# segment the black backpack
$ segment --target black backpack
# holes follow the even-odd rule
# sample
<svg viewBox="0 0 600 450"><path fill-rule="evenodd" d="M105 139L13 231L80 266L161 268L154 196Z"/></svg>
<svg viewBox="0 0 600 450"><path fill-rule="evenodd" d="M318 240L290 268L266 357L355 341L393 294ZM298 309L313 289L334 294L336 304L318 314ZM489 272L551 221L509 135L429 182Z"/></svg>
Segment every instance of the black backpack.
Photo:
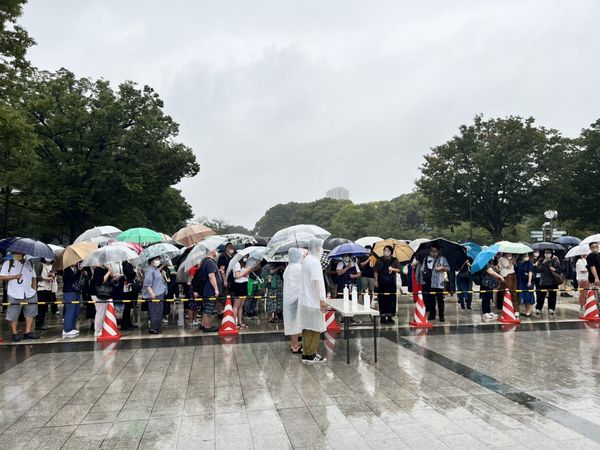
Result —
<svg viewBox="0 0 600 450"><path fill-rule="evenodd" d="M485 270L483 269L471 274L471 278L474 284L481 286L483 281L483 278Z"/></svg>

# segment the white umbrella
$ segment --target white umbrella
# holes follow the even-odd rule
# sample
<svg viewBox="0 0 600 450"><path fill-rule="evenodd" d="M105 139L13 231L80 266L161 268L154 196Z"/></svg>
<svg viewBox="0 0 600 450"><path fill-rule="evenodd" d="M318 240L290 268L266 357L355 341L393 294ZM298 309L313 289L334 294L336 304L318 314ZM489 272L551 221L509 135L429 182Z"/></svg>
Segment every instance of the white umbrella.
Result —
<svg viewBox="0 0 600 450"><path fill-rule="evenodd" d="M583 243L570 249L565 256L565 257L569 258L574 257L578 257L582 255L588 255L590 252L589 244L587 243Z"/></svg>
<svg viewBox="0 0 600 450"><path fill-rule="evenodd" d="M57 254L63 251L64 251L64 247L57 245L51 244L47 244L55 254Z"/></svg>
<svg viewBox="0 0 600 450"><path fill-rule="evenodd" d="M226 242L226 239L222 236L217 235L213 235L208 237L196 244L190 252L182 265L184 266L184 271L187 272L194 265L198 263L209 253L218 248L218 247Z"/></svg>
<svg viewBox="0 0 600 450"><path fill-rule="evenodd" d="M595 234L585 238L581 243L582 244L588 244L594 242L600 242L600 234Z"/></svg>
<svg viewBox="0 0 600 450"><path fill-rule="evenodd" d="M373 246L376 242L384 240L383 238L372 236L368 236L370 237L364 237L359 239L355 241L355 243L364 247L369 246L373 247Z"/></svg>
<svg viewBox="0 0 600 450"><path fill-rule="evenodd" d="M287 253L290 248L294 248L307 247L313 238L327 239L331 234L326 230L315 225L300 224L285 228L279 231L272 237L267 246L266 257L268 259L272 258L275 254Z"/></svg>
<svg viewBox="0 0 600 450"><path fill-rule="evenodd" d="M92 228L85 231L80 236L75 239L74 243L77 243L85 241L95 242L100 243L100 242L96 240L92 240L93 238L104 237L109 238L113 238L123 231L113 226L108 225L106 226L101 226Z"/></svg>
<svg viewBox="0 0 600 450"><path fill-rule="evenodd" d="M416 252L419 247L422 243L430 241L430 239L424 238L417 238L419 239L412 240L409 244L412 250Z"/></svg>
<svg viewBox="0 0 600 450"><path fill-rule="evenodd" d="M82 266L103 266L112 263L118 263L132 260L138 257L138 254L134 251L126 247L106 246L94 251L86 258L82 262Z"/></svg>
<svg viewBox="0 0 600 450"><path fill-rule="evenodd" d="M266 251L266 247L256 246L252 246L243 249L238 252L233 256L228 265L226 272L226 280L229 276L229 275L237 263L245 256L249 256L246 266L251 267L261 262L264 257Z"/></svg>

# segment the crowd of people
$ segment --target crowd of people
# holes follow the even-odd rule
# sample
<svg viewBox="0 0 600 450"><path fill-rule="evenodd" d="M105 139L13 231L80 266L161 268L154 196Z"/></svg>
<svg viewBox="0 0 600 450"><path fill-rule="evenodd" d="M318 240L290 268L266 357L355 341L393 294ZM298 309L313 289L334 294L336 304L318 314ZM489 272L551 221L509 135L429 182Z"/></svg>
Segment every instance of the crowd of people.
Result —
<svg viewBox="0 0 600 450"><path fill-rule="evenodd" d="M80 263L55 272L52 260L27 258L22 254L14 253L1 265L0 280L6 283L6 318L9 322L13 341L22 340L16 328L20 317L25 323L23 339L38 339L34 331L45 331L47 314L61 314L56 304L57 295L62 297L63 338L78 337L81 323L87 320L96 337L101 334L108 303L112 302L117 307L119 327L125 332L139 328L132 319L132 310L148 311L149 334L161 334L171 312L172 302L182 300L184 307L184 326L209 333L218 331L226 297L231 296L236 324L240 330L248 327L259 315L257 297L263 298L267 322L283 322L285 334L291 336L290 350L317 362L321 359L315 350L315 337L309 331L320 332L324 323L321 311L327 296L339 297L346 288L369 294L376 300L383 324L395 324L399 286L405 286L414 293L422 292L429 320L445 321L445 295L455 292L462 310L472 310L475 284L479 286L483 320L498 318L492 310L494 299L497 310L501 310L505 290L510 291L516 316L541 316L547 298L548 314L555 315L559 287L571 282L574 289L580 288L579 307L584 308L587 288L600 286L600 258L598 242L590 243L590 254L576 259L560 258L551 250L519 255L500 253L484 267L480 274L473 274L471 268L473 260L469 258L459 267L452 267L437 245L432 244L428 255L401 263L393 255L395 249L387 245L379 256L367 245L367 254L356 257L346 254L324 264L321 259L323 241L316 240L307 248L294 248L289 251L288 262L254 261L246 255L233 261L237 249L229 242L219 251L213 250L186 271L184 280L178 277L178 267L171 261L156 257L147 261L144 271L127 261L94 267L81 267Z"/></svg>

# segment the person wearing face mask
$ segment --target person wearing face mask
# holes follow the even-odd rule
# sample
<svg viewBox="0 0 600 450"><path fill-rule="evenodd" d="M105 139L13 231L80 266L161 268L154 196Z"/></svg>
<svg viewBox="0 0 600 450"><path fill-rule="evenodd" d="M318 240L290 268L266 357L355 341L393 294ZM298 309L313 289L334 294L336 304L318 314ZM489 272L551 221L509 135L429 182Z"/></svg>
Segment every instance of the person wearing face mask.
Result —
<svg viewBox="0 0 600 450"><path fill-rule="evenodd" d="M229 295L234 295L234 280L233 273L230 273L229 277L226 277L226 271L228 267L231 260L235 254L235 249L234 245L229 241L225 246L224 250L219 256L217 261L217 265L222 277L223 281L224 296ZM224 307L224 303L220 302L217 302L217 313L221 318L223 311Z"/></svg>
<svg viewBox="0 0 600 450"><path fill-rule="evenodd" d="M80 309L80 304L75 302L81 301L81 292L84 286L85 280L78 265L73 265L63 270L63 300L64 304L63 311L63 330L62 334L63 338L73 338L78 336L79 332L76 327Z"/></svg>
<svg viewBox="0 0 600 450"><path fill-rule="evenodd" d="M163 301L167 286L163 276L160 270L161 262L160 258L156 257L148 261L150 266L146 271L143 283L143 293L142 298L148 302L148 312L150 320L149 334L162 334L163 305Z"/></svg>
<svg viewBox="0 0 600 450"><path fill-rule="evenodd" d="M532 310L535 303L535 297L533 291L534 287L533 282L534 270L534 266L528 254L524 254L520 256L517 266L517 287L520 292L519 296L521 304L525 305L525 311L524 316L528 318L531 317Z"/></svg>
<svg viewBox="0 0 600 450"><path fill-rule="evenodd" d="M223 287L223 279L216 263L217 251L213 249L202 261L198 270L202 286L201 291L203 312L201 329L205 332L213 332L218 331L218 327L213 327L211 322L214 315L216 315L216 298L220 297Z"/></svg>
<svg viewBox="0 0 600 450"><path fill-rule="evenodd" d="M107 309L108 303L112 301L112 287L111 278L113 274L110 264L105 266L99 266L94 268L91 283L93 287L92 296L94 303L95 312L94 319L94 336L96 337L100 336L102 332L105 314Z"/></svg>
<svg viewBox="0 0 600 450"><path fill-rule="evenodd" d="M249 258L246 254L241 260L235 263L233 271L234 275L234 294L235 294L233 310L237 323L238 328L245 328L248 326L243 323L244 304L246 300L248 282L250 273L254 270L254 266L246 268Z"/></svg>
<svg viewBox="0 0 600 450"><path fill-rule="evenodd" d="M353 286L358 286L358 282L361 276L361 272L357 263L353 261L350 255L347 254L342 256L342 260L338 262L336 267L337 283L337 290L338 294L343 291L343 290L346 285L351 292Z"/></svg>
<svg viewBox="0 0 600 450"><path fill-rule="evenodd" d="M372 298L375 288L374 266L377 260L376 256L372 250L372 246L367 245L365 248L370 253L359 258L359 268L361 275L359 281L360 287L360 291L363 292L368 291Z"/></svg>
<svg viewBox="0 0 600 450"><path fill-rule="evenodd" d="M417 269L418 277L418 281L423 287L424 293L423 295L426 309L429 314L428 320L435 320L436 314L436 302L439 313L439 322L445 322L444 285L445 279L444 274L450 270L449 264L446 258L440 254L438 245L431 244L430 255L424 258Z"/></svg>
<svg viewBox="0 0 600 450"><path fill-rule="evenodd" d="M401 267L397 259L393 256L393 248L390 246L384 246L383 256L379 258L374 268L375 282L375 286L378 294L377 297L382 324L394 324L395 322L393 318L396 314L397 305L396 294L397 287L396 282L396 274L400 273Z"/></svg>
<svg viewBox="0 0 600 450"><path fill-rule="evenodd" d="M326 362L326 358L322 357L318 352L320 340L320 334L326 330L324 315L327 309L325 285L321 263L321 259L323 248L323 239L314 238L309 241L309 253L305 258L302 264L302 287L299 298L298 305L300 323L303 331L302 335L303 349L302 362L306 364L316 364Z"/></svg>
<svg viewBox="0 0 600 450"><path fill-rule="evenodd" d="M505 279L500 285L500 289L496 295L496 300L498 309L501 310L503 306L505 292L507 289L510 293L516 318L520 316L520 303L519 298L516 294L517 284L517 280L515 268L515 259L513 254L505 253L498 259L498 267L500 275Z"/></svg>
<svg viewBox="0 0 600 450"><path fill-rule="evenodd" d="M52 287L56 280L56 276L52 268L53 266L53 261L42 258L39 262L34 265L38 282L37 289L38 302L42 302L45 304L38 304L38 314L36 317L36 330L47 330L48 328L45 324L45 320L49 309L49 305L52 300Z"/></svg>
<svg viewBox="0 0 600 450"><path fill-rule="evenodd" d="M17 322L22 309L25 317L25 331L23 338L26 340L40 338L31 331L33 320L38 313L37 296L37 280L35 271L31 260L26 260L24 254L16 253L12 253L12 259L4 262L0 271L0 281L4 281L8 282L7 289L8 302L11 303L6 312L6 319L10 324L13 342L19 342L21 339L17 331ZM26 302L26 305L21 305L20 302Z"/></svg>
<svg viewBox="0 0 600 450"><path fill-rule="evenodd" d="M561 271L559 259L554 255L552 250L546 249L544 252L544 257L539 259L536 264L536 268L540 274L540 285L537 294L536 308L535 315L539 317L541 315L546 296L548 296L548 312L551 316L555 314L557 295L558 283L557 278L560 277Z"/></svg>

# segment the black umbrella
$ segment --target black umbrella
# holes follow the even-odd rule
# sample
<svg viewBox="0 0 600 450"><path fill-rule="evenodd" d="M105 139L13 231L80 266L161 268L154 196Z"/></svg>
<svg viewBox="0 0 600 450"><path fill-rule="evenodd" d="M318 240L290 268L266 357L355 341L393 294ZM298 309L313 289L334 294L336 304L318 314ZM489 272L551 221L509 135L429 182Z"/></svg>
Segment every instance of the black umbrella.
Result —
<svg viewBox="0 0 600 450"><path fill-rule="evenodd" d="M563 236L558 238L553 242L560 244L564 246L573 247L578 245L581 243L581 239L578 238L573 236Z"/></svg>
<svg viewBox="0 0 600 450"><path fill-rule="evenodd" d="M353 241L347 239L341 238L328 238L324 243L323 248L326 250L331 250L340 245L342 245L348 243L353 243Z"/></svg>
<svg viewBox="0 0 600 450"><path fill-rule="evenodd" d="M550 250L562 252L566 251L565 247L561 245L556 243L546 242L540 242L532 244L529 246L534 250L539 251L543 251L548 249Z"/></svg>
<svg viewBox="0 0 600 450"><path fill-rule="evenodd" d="M445 256L452 270L458 270L466 262L468 258L466 250L466 247L458 243L441 238L437 238L426 242L421 243L415 253L415 257L420 261L421 261L430 254L432 244L437 244L440 251L440 255Z"/></svg>
<svg viewBox="0 0 600 450"><path fill-rule="evenodd" d="M256 240L255 246L267 246L268 244L269 238L266 238L258 235L254 235L254 237Z"/></svg>

